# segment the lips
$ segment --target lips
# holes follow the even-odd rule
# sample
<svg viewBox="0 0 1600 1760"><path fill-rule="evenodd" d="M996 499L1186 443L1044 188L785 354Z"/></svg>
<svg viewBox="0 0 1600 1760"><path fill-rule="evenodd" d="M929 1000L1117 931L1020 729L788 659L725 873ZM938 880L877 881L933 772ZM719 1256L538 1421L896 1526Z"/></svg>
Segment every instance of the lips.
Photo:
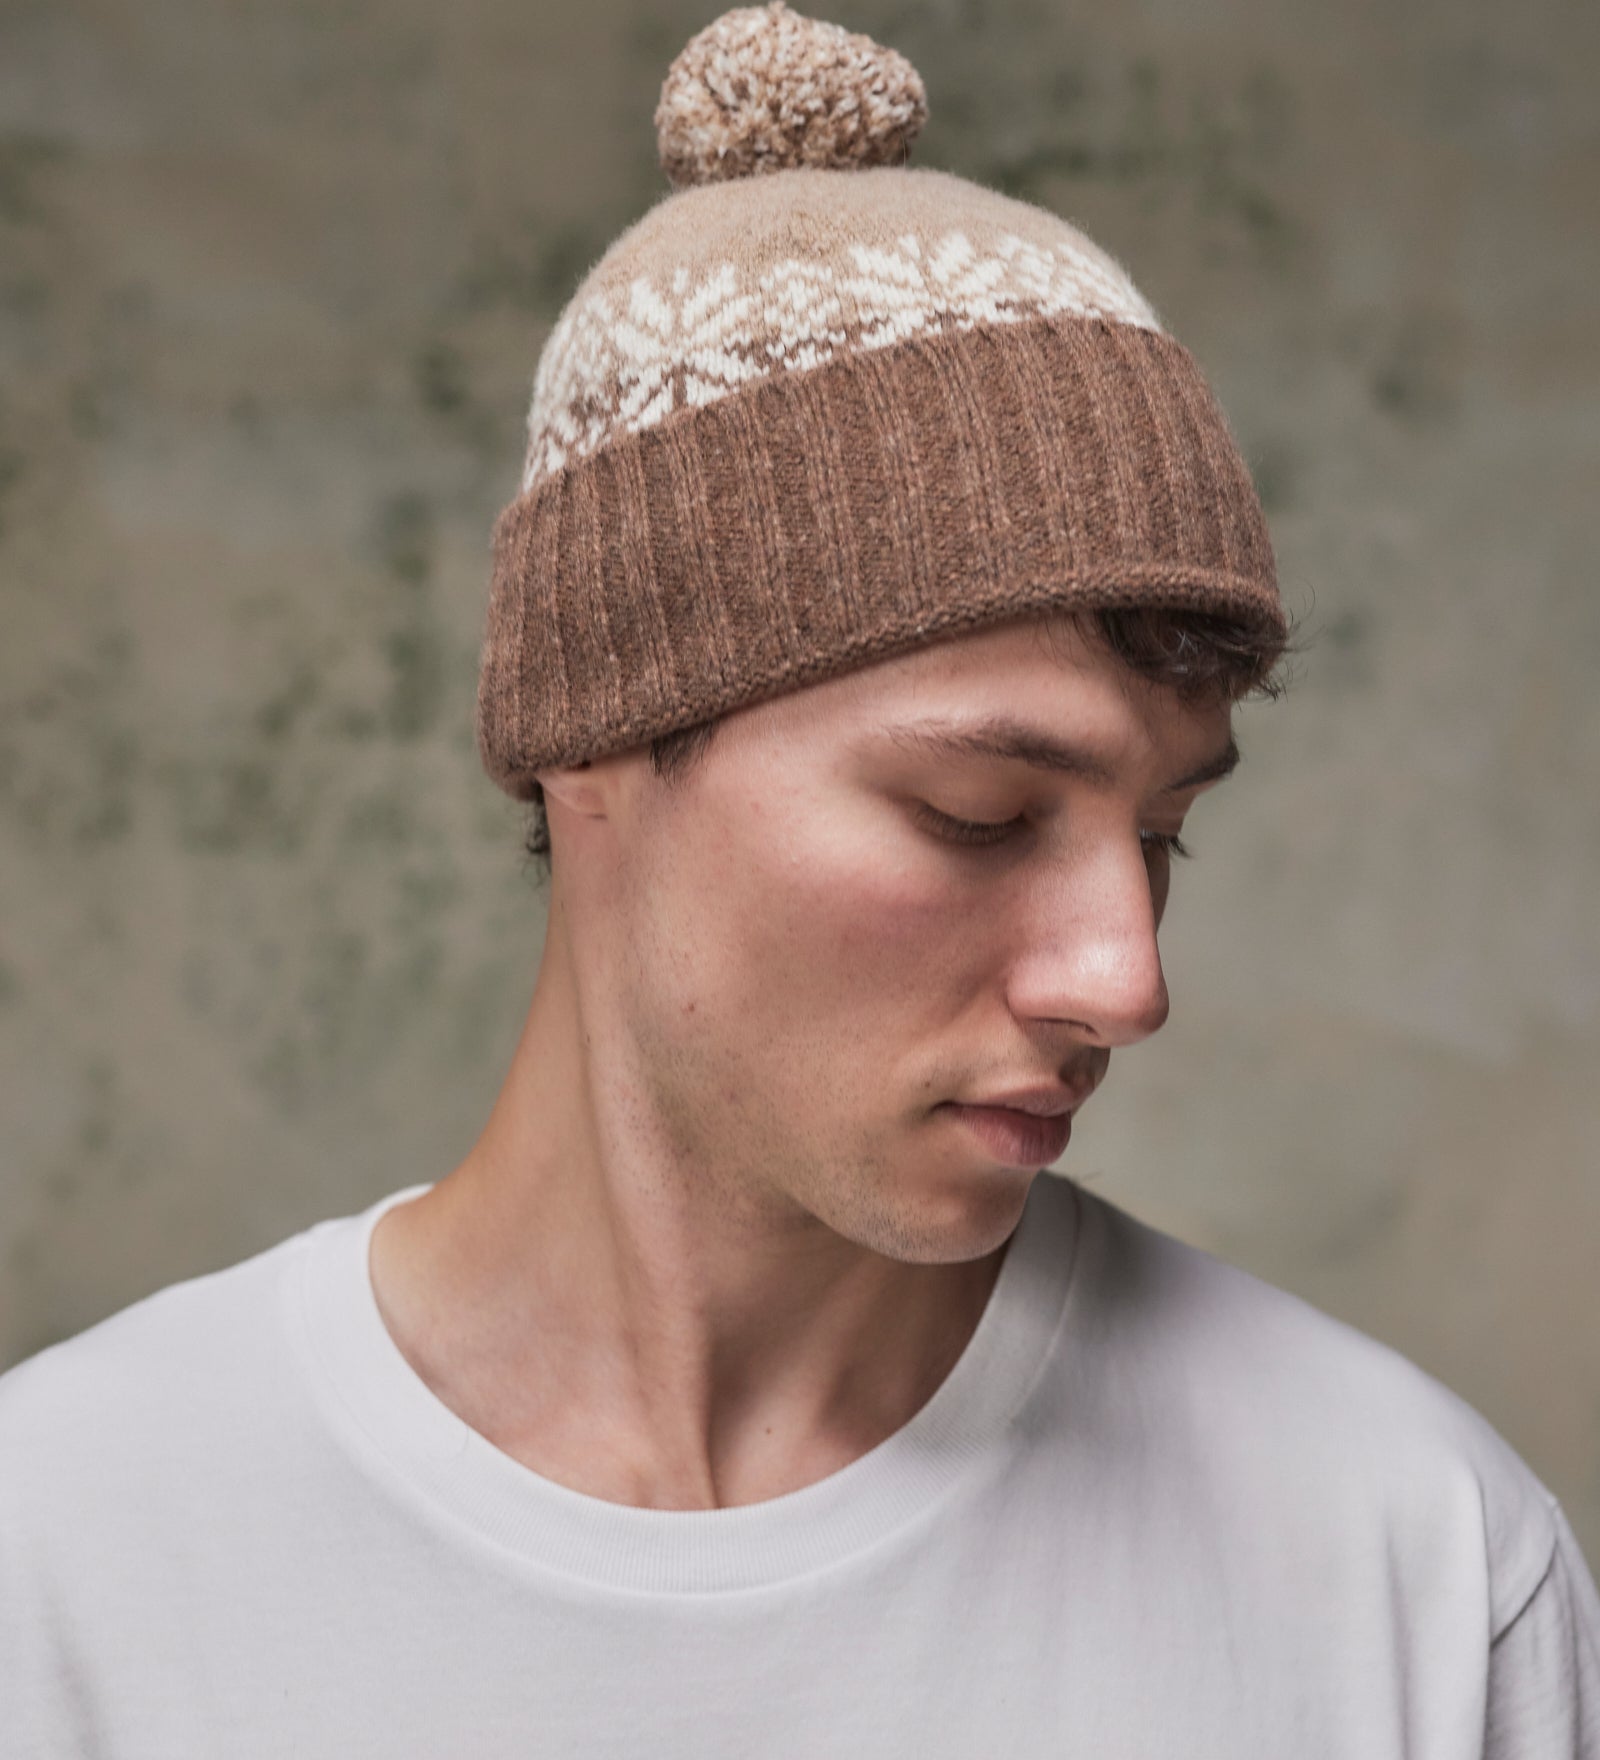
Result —
<svg viewBox="0 0 1600 1760"><path fill-rule="evenodd" d="M1046 1115L1011 1107L946 1102L939 1110L947 1110L992 1157L1006 1165L1037 1168L1048 1165L1062 1155L1070 1138L1072 1122L1070 1109Z"/></svg>
<svg viewBox="0 0 1600 1760"><path fill-rule="evenodd" d="M966 1106L1014 1111L1040 1118L1055 1118L1073 1112L1086 1100L1094 1085L1093 1081L1070 1088L1051 1086L1014 1091L1008 1094L980 1097L957 1103Z"/></svg>

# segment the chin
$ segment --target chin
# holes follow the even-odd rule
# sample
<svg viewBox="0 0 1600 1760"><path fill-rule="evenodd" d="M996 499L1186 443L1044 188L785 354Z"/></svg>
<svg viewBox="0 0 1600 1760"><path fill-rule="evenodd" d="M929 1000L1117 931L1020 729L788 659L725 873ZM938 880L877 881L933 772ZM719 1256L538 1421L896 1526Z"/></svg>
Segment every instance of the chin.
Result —
<svg viewBox="0 0 1600 1760"><path fill-rule="evenodd" d="M908 1188L899 1188L870 1237L860 1243L902 1263L955 1264L981 1259L999 1250L1015 1230L1039 1170L994 1166L947 1171L934 1178L927 1170Z"/></svg>

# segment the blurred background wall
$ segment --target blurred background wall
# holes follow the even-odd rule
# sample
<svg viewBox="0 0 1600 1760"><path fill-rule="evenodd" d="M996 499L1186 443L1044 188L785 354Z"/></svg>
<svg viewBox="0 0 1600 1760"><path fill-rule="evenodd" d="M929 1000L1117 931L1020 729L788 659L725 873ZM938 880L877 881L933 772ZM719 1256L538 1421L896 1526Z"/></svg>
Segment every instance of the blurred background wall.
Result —
<svg viewBox="0 0 1600 1760"><path fill-rule="evenodd" d="M0 1368L176 1279L211 1270L455 1165L487 1115L533 987L544 900L520 853L521 816L478 772L471 719L492 517L516 489L527 388L542 338L585 267L659 195L651 116L666 63L717 8L700 0L2 0L0 44ZM1200 807L1164 937L1175 1014L1160 1038L1119 1060L1062 1166L1112 1199L1389 1341L1475 1403L1561 1497L1600 1563L1600 939L1591 895L1600 866L1600 601L1594 565L1600 466L1600 10L1559 0L1372 6L1352 0L854 0L825 14L903 49L927 80L932 114L916 157L1055 208L1117 256L1210 375L1260 484L1290 605L1317 637L1286 700L1242 714L1243 771Z"/></svg>

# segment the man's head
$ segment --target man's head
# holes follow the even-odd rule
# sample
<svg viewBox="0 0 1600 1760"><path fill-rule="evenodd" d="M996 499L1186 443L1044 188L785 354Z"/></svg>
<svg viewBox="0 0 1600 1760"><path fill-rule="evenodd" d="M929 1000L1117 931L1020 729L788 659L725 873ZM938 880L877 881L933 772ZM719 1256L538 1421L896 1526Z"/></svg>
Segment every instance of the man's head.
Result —
<svg viewBox="0 0 1600 1760"><path fill-rule="evenodd" d="M1167 1010L1155 940L1181 814L1228 753L1231 703L1268 681L1288 638L1264 516L1226 420L1197 366L1112 257L1061 218L950 175L903 166L924 110L920 80L898 56L773 4L720 18L673 63L657 115L663 165L679 189L618 238L580 285L548 340L535 379L522 490L501 515L479 697L479 748L494 780L535 809L531 850L554 846L550 933L580 1009L602 1010L621 1075L692 1157L787 1169L794 1188L827 1194L827 1168L872 1162L891 1185L953 1116L940 1105L1042 1087L1058 1099L1098 1081L1111 1048L1153 1032ZM992 737L1069 755L1054 765L977 750Z"/></svg>
<svg viewBox="0 0 1600 1760"><path fill-rule="evenodd" d="M694 1165L792 1197L834 1230L901 1259L947 1259L970 1251L974 1165L988 1165L998 1219L1015 1200L1019 1168L987 1160L950 1107L1037 1091L1079 1103L1104 1077L1111 1052L1157 1031L1169 1007L1156 940L1179 833L1197 796L1232 767L1231 703L1244 689L1273 687L1250 643L1191 626L1187 660L1172 653L1173 619L1135 614L1114 620L1033 617L925 648L726 715L660 773L645 747L541 774L554 854L551 923L588 1018L605 1021L620 1079Z"/></svg>

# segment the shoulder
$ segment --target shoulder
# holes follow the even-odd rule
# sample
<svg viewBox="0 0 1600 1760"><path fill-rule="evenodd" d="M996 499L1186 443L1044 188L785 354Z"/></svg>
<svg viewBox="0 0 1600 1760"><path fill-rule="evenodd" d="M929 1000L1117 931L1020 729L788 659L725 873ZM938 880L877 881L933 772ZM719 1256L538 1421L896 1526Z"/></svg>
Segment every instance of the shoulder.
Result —
<svg viewBox="0 0 1600 1760"><path fill-rule="evenodd" d="M1160 1376L1176 1410L1244 1475L1253 1475L1270 1507L1282 1487L1302 1488L1303 1503L1370 1532L1384 1534L1416 1561L1473 1546L1482 1558L1492 1629L1502 1631L1531 1596L1549 1567L1558 1537L1557 1500L1507 1440L1474 1406L1400 1352L1277 1285L1132 1217L1095 1193L1081 1194L1096 1237L1102 1320L1119 1360Z"/></svg>
<svg viewBox="0 0 1600 1760"><path fill-rule="evenodd" d="M156 1480L244 1423L287 1372L280 1314L284 1277L306 1237L302 1233L227 1268L168 1285L71 1338L45 1348L0 1376L0 1512L20 1501L37 1509L77 1504L95 1487L117 1481L125 1490L147 1476Z"/></svg>

